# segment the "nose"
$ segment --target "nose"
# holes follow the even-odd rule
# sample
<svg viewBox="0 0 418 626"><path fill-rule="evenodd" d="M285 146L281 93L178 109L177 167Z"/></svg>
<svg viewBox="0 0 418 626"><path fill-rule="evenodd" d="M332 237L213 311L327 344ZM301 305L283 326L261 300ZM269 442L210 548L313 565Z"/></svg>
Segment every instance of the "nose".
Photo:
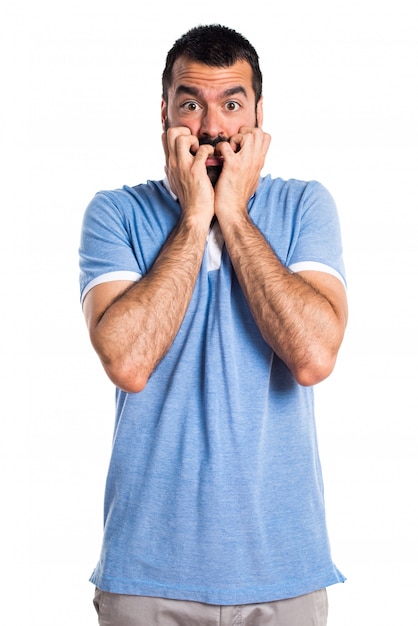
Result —
<svg viewBox="0 0 418 626"><path fill-rule="evenodd" d="M224 122L222 114L217 108L208 107L205 111L201 119L200 130L199 136L204 137L208 137L213 139L219 136L225 136L226 134L224 126Z"/></svg>

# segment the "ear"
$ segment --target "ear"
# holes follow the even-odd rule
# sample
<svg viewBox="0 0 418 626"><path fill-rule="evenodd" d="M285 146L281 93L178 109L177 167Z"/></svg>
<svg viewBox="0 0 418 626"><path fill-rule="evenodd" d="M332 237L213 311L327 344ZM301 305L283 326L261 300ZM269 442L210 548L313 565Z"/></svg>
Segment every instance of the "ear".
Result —
<svg viewBox="0 0 418 626"><path fill-rule="evenodd" d="M161 106L161 119L163 131L167 130L166 129L167 111L167 105L165 101L163 100L162 99Z"/></svg>
<svg viewBox="0 0 418 626"><path fill-rule="evenodd" d="M258 125L261 129L262 128L263 122L263 96L261 96L257 104L256 109L257 119Z"/></svg>

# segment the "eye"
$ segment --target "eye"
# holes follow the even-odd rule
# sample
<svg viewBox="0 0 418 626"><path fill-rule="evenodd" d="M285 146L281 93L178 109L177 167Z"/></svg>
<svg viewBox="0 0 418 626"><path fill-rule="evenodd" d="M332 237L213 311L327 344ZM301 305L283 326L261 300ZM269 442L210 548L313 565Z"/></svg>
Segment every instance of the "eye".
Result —
<svg viewBox="0 0 418 626"><path fill-rule="evenodd" d="M197 102L195 101L188 101L184 103L183 103L180 108L186 112L194 112L198 110L199 108L199 106Z"/></svg>
<svg viewBox="0 0 418 626"><path fill-rule="evenodd" d="M236 111L240 108L240 104L238 102L234 101L228 101L225 105L226 109L229 111Z"/></svg>

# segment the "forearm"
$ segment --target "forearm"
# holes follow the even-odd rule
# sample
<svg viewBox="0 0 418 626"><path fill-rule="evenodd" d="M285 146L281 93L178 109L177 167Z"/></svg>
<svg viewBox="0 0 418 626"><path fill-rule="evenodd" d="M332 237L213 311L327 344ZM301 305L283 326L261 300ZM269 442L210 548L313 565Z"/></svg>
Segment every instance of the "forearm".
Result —
<svg viewBox="0 0 418 626"><path fill-rule="evenodd" d="M221 226L229 254L241 286L255 320L265 340L279 357L284 361L300 383L306 385L315 384L327 376L332 370L342 338L345 324L340 318L332 302L313 286L297 274L291 273L279 260L264 237L252 222L248 214L242 215L231 223L224 220Z"/></svg>
<svg viewBox="0 0 418 626"><path fill-rule="evenodd" d="M203 226L182 218L163 247L151 270L112 303L99 318L91 331L91 339L106 371L113 382L122 389L133 392L143 390L153 370L169 349L180 327L190 301L201 264L206 241L207 231Z"/></svg>

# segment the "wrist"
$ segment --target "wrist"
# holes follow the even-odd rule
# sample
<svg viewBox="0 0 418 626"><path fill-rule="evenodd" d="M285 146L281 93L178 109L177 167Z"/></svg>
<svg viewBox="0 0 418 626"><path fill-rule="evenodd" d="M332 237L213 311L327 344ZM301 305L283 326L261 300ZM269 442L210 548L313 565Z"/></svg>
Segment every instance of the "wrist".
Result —
<svg viewBox="0 0 418 626"><path fill-rule="evenodd" d="M212 213L205 212L201 210L193 210L195 211L188 210L187 212L183 212L180 218L178 225L179 230L183 230L187 232L192 232L198 234L200 233L206 237L208 231L210 226L213 215L213 211Z"/></svg>

